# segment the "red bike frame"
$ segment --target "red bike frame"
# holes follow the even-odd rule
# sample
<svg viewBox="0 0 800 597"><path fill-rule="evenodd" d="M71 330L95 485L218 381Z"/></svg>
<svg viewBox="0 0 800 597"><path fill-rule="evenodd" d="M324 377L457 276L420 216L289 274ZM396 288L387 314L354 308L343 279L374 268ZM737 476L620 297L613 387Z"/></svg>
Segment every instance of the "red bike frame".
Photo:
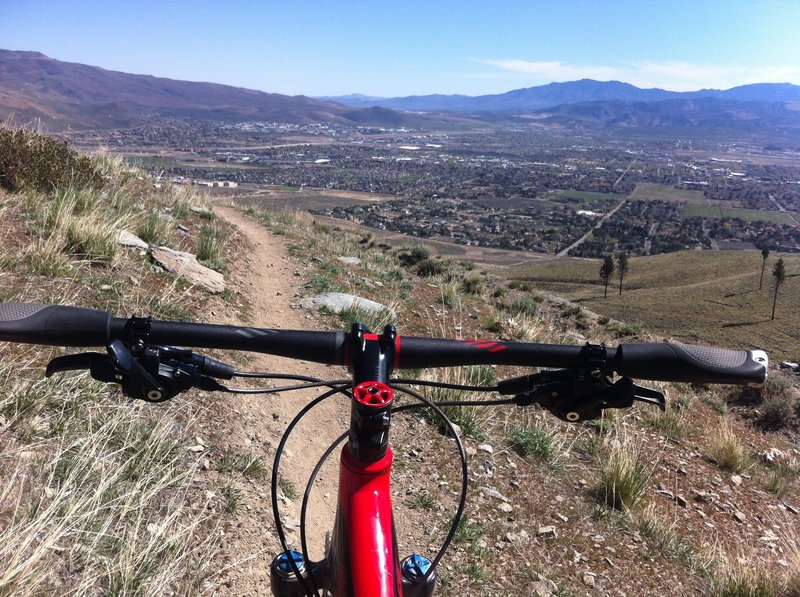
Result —
<svg viewBox="0 0 800 597"><path fill-rule="evenodd" d="M390 486L390 476L393 454L390 448L382 459L373 463L364 463L353 460L346 445L341 452L339 487L339 501L333 542L329 556L336 567L331 571L332 589L335 595L363 595L386 597L402 595L402 582L393 519Z"/></svg>

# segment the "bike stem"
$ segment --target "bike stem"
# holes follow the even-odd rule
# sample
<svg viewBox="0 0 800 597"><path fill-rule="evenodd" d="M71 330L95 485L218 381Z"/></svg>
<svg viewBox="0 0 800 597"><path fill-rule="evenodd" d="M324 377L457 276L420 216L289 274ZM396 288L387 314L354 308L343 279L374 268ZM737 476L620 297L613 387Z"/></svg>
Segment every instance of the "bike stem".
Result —
<svg viewBox="0 0 800 597"><path fill-rule="evenodd" d="M353 376L354 389L351 404L351 422L347 447L350 457L357 462L373 463L382 459L387 453L392 396L392 392L387 385L395 364L398 338L394 325L387 325L382 335L372 334L363 324L353 324L351 331L348 355L348 364Z"/></svg>

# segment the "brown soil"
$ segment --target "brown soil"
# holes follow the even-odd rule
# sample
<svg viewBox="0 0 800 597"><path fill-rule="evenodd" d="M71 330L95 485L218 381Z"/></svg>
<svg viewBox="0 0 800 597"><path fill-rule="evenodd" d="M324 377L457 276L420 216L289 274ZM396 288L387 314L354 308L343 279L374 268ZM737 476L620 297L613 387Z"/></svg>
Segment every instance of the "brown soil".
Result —
<svg viewBox="0 0 800 597"><path fill-rule="evenodd" d="M214 595L269 595L269 567L272 557L280 551L272 517L269 495L269 475L279 438L296 412L320 393L313 391L299 391L288 393L224 398L224 405L214 417L213 443L228 452L253 454L262 459L269 469L264 479L247 481L238 475L229 481L241 494L244 506L228 518L220 533L219 551L215 557L222 572L214 579ZM228 278L229 286L246 297L252 307L248 322L239 321L229 315L225 323L243 323L265 328L297 329L310 327L309 315L289 306L300 285L283 242L234 209L218 206L215 212L237 228L242 241L250 248L234 265ZM341 399L333 398L312 411L295 434L296 441L290 443L281 464L282 476L291 481L301 495L309 471L332 440L345 425L347 411L341 408ZM310 502L307 527L312 556L321 558L326 529L330 528L335 504L335 476L325 467L317 483L314 496ZM288 360L265 355L256 355L241 369L299 374L327 379L344 377L344 370L333 371L325 366ZM300 499L282 500L281 509L284 518L299 519ZM299 543L299 533L294 530L288 534L291 544ZM213 462L208 466L212 471L217 468Z"/></svg>

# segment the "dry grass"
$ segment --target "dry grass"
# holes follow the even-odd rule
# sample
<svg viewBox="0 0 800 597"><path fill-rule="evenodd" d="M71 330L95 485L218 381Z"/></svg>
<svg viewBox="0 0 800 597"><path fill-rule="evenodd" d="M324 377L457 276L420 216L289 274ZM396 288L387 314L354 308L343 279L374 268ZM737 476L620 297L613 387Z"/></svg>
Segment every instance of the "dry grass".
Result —
<svg viewBox="0 0 800 597"><path fill-rule="evenodd" d="M138 595L197 594L213 571L206 569L217 508L208 509L193 486L196 463L183 446L197 434L197 409L188 401L156 407L123 399L83 375L63 374L45 380L41 374L51 350L3 344L0 368L0 551L0 595ZM116 232L154 209L187 215L192 196L169 188L157 189L139 173L125 167L119 158L99 156L89 159L104 186L67 184L41 190L28 184L24 193L0 196L1 300L77 304L104 308L114 312L189 317L198 295L188 296L181 282L154 273L138 253L117 250Z"/></svg>
<svg viewBox="0 0 800 597"><path fill-rule="evenodd" d="M733 425L730 419L722 419L720 423L712 428L709 432L708 457L723 470L739 473L748 469L752 463L744 445L734 430Z"/></svg>
<svg viewBox="0 0 800 597"><path fill-rule="evenodd" d="M599 462L600 474L597 494L608 507L618 510L626 511L635 509L643 499L647 485L652 477L656 464L647 446L628 435L621 421L616 421L613 432L605 436Z"/></svg>
<svg viewBox="0 0 800 597"><path fill-rule="evenodd" d="M800 293L800 276L790 275L800 271L800 256L783 254L788 276L780 290L775 321L770 321L772 280L765 279L764 290L757 292L762 260L759 251L689 251L631 259L623 294L602 299L602 288L596 281L597 260L560 260L556 263L535 264L513 269L508 272L509 277L533 283L540 288L556 292L597 312L621 321L640 324L648 329L668 337L683 338L688 342L709 343L732 347L764 347L773 359L793 359L800 351L800 303L790 299ZM772 255L768 264L774 263Z"/></svg>
<svg viewBox="0 0 800 597"><path fill-rule="evenodd" d="M9 432L4 439L0 468L4 481L0 490L0 517L5 521L0 532L0 594L65 594L163 594L171 590L197 588L209 571L203 571L200 554L210 546L194 543L193 535L208 517L202 510L191 511L187 492L192 484L192 469L181 446L191 433L193 413L185 403L160 412L139 403L121 402L115 397L100 397L105 390L85 377L65 376L46 380L29 378L19 362L1 372L0 412L7 422Z"/></svg>

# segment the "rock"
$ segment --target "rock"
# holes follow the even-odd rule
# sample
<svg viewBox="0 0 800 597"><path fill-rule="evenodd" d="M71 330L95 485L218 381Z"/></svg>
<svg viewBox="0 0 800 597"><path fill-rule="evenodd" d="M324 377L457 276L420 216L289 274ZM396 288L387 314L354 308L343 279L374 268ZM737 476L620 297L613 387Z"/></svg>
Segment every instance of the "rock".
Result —
<svg viewBox="0 0 800 597"><path fill-rule="evenodd" d="M149 244L134 234L126 230L119 230L117 237L117 241L120 245L142 249L149 249Z"/></svg>
<svg viewBox="0 0 800 597"><path fill-rule="evenodd" d="M742 481L742 477L739 475L732 475L730 479L732 484L736 486L737 486L741 485Z"/></svg>
<svg viewBox="0 0 800 597"><path fill-rule="evenodd" d="M530 536L526 530L522 530L517 533L508 532L505 537L508 542L513 543L519 543L524 542L529 540Z"/></svg>
<svg viewBox="0 0 800 597"><path fill-rule="evenodd" d="M361 297L344 293L326 292L309 298L303 299L300 303L303 308L319 310L323 308L335 313L339 313L350 308L359 308L371 314L379 314L387 309L394 318L395 314L394 311L380 303Z"/></svg>
<svg viewBox="0 0 800 597"><path fill-rule="evenodd" d="M762 461L767 464L775 464L773 463L784 461L788 459L787 453L777 448L773 447L759 455Z"/></svg>
<svg viewBox="0 0 800 597"><path fill-rule="evenodd" d="M510 502L510 500L495 489L488 487L480 487L481 492L488 497L494 498L504 502Z"/></svg>
<svg viewBox="0 0 800 597"><path fill-rule="evenodd" d="M685 508L686 508L688 504L686 498L680 495L675 495L675 500L678 506Z"/></svg>
<svg viewBox="0 0 800 597"><path fill-rule="evenodd" d="M178 251L163 246L161 247L154 247L151 251L152 256L155 261L169 271L184 278L193 284L198 285L213 293L222 293L225 289L224 275L198 263L195 256L189 253Z"/></svg>
<svg viewBox="0 0 800 597"><path fill-rule="evenodd" d="M555 525L549 525L545 526L540 526L537 533L537 537L550 538L557 538L557 531Z"/></svg>
<svg viewBox="0 0 800 597"><path fill-rule="evenodd" d="M746 522L746 518L745 514L740 511L738 511L734 513L734 517L738 522L743 524Z"/></svg>
<svg viewBox="0 0 800 597"><path fill-rule="evenodd" d="M531 587L533 597L549 597L553 595L557 587L553 587L546 581L539 580L533 583Z"/></svg>
<svg viewBox="0 0 800 597"><path fill-rule="evenodd" d="M513 506L509 503L505 502L501 502L499 506L498 507L499 510L505 513L511 513L513 510Z"/></svg>
<svg viewBox="0 0 800 597"><path fill-rule="evenodd" d="M583 575L582 580L585 585L589 587L594 587L595 585L595 577L592 573L588 573Z"/></svg>
<svg viewBox="0 0 800 597"><path fill-rule="evenodd" d="M482 451L489 454L493 454L493 447L489 444L482 444L478 446L478 450Z"/></svg>
<svg viewBox="0 0 800 597"><path fill-rule="evenodd" d="M357 257L345 256L336 256L336 260L344 264L353 266L357 266L361 265L362 261Z"/></svg>
<svg viewBox="0 0 800 597"><path fill-rule="evenodd" d="M477 455L477 449L474 447L470 446L466 446L465 449L467 456L473 456Z"/></svg>

